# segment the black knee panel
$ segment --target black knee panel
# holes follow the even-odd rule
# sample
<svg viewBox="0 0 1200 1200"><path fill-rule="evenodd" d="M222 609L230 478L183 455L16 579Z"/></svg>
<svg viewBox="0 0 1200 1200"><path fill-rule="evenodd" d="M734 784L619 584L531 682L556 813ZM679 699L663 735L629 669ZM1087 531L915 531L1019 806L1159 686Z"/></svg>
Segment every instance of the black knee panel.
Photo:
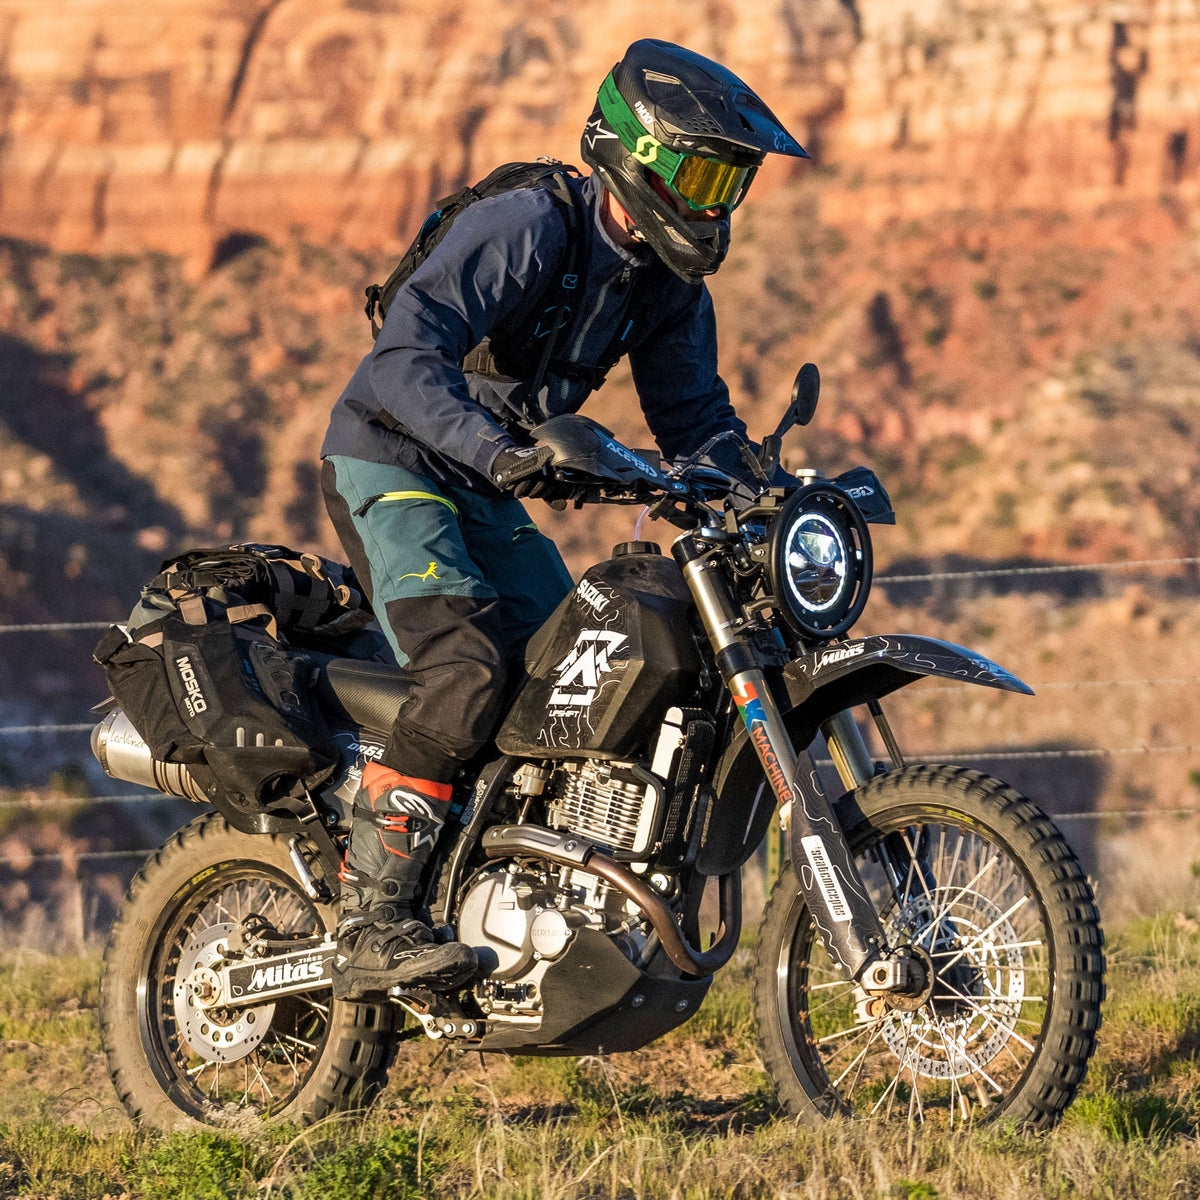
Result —
<svg viewBox="0 0 1200 1200"><path fill-rule="evenodd" d="M415 686L400 710L382 762L408 774L436 780L447 780L487 742L496 722L507 674L495 601L455 595L435 594L389 601L386 605L386 617L415 677Z"/></svg>

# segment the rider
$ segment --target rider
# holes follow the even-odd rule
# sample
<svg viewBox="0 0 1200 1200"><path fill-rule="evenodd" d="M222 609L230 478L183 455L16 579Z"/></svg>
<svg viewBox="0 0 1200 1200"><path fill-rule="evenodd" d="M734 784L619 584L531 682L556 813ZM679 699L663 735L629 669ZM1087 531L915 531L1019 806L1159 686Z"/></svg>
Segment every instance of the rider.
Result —
<svg viewBox="0 0 1200 1200"><path fill-rule="evenodd" d="M510 663L573 585L557 549L530 521L517 496L563 497L548 468L549 449L532 442L527 430L556 414L576 411L602 377L601 360L627 352L646 423L668 459L694 452L718 432L745 432L718 373L714 312L703 278L717 270L730 247L730 217L767 153L809 157L754 92L721 65L670 43L640 39L605 78L582 138L582 157L595 173L570 182L585 239L578 276L561 279L580 288L573 312L552 333L563 357L551 359L539 392L529 395L540 364L532 360L501 376L494 364L564 257L568 234L562 211L544 186L510 191L471 204L395 295L378 338L335 405L324 444L322 489L331 520L398 657L415 676L379 761L366 765L356 799L344 868L334 987L339 997L376 996L397 985L450 989L476 972L475 952L461 943L440 944L412 912L420 878L448 812L452 779L492 734ZM475 350L485 336L496 357Z"/></svg>

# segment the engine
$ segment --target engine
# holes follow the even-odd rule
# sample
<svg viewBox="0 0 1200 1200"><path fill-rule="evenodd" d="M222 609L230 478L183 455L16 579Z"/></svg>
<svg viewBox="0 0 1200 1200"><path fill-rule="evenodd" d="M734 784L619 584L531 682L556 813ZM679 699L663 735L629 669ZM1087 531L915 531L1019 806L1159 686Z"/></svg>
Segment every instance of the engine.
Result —
<svg viewBox="0 0 1200 1200"><path fill-rule="evenodd" d="M563 955L580 928L591 928L610 936L631 961L638 961L651 931L650 924L622 893L594 875L575 868L525 866L510 862L484 869L471 882L459 910L458 938L475 948L487 977L473 989L482 1012L492 1017L536 1021L542 1016L541 980L550 964Z"/></svg>
<svg viewBox="0 0 1200 1200"><path fill-rule="evenodd" d="M547 805L547 822L551 827L573 833L623 855L648 854L653 848L663 805L663 783L650 772L636 764L586 760L582 762L569 761L560 765L554 774L555 796Z"/></svg>
<svg viewBox="0 0 1200 1200"><path fill-rule="evenodd" d="M580 929L591 928L611 938L630 961L639 961L653 928L640 909L619 890L584 868L510 861L485 868L470 882L459 908L458 937L475 948L488 977L474 990L481 1009L494 1019L538 1020L541 1014L541 979L549 965L563 955ZM686 800L695 781L690 761L701 759L713 726L705 715L673 707L660 728L650 764L595 759L567 759L524 765L513 778L519 796L540 801L545 825L585 839L644 873L665 845L686 840ZM651 884L664 895L676 886L671 874L654 872Z"/></svg>

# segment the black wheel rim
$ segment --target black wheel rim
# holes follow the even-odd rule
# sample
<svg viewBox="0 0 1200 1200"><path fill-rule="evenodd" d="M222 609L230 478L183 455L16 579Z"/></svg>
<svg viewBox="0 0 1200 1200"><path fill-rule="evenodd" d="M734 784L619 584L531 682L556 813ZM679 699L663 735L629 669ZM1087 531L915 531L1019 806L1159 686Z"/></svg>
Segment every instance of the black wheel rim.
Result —
<svg viewBox="0 0 1200 1200"><path fill-rule="evenodd" d="M328 992L286 997L269 1006L269 1028L248 1051L224 1062L205 1057L195 1046L197 1030L179 1022L174 990L187 947L205 938L205 930L239 923L254 912L265 918L281 933L309 936L326 932L322 916L294 880L265 864L242 861L220 863L201 871L179 889L161 914L149 938L138 982L137 999L139 1030L149 1065L168 1099L185 1113L207 1122L275 1114L286 1108L304 1086L319 1063L329 1033L332 1001ZM215 1015L215 1024L231 1031L246 1017L246 1010L229 1010Z"/></svg>
<svg viewBox="0 0 1200 1200"><path fill-rule="evenodd" d="M776 993L781 1029L789 1055L814 1086L813 1101L824 1111L956 1124L995 1117L1010 1103L1037 1060L1049 1024L1054 953L1041 899L1015 854L998 835L967 816L939 810L936 821L918 807L890 811L855 844L855 859L891 941L906 940L928 952L939 970L930 999L912 1012L889 1011L876 1017L864 1010L865 993L845 981L830 961L803 902L797 898L787 920L792 934L782 942L776 968ZM910 870L893 886L880 860L879 849L889 834L909 854ZM930 867L928 878L914 866L924 856Z"/></svg>

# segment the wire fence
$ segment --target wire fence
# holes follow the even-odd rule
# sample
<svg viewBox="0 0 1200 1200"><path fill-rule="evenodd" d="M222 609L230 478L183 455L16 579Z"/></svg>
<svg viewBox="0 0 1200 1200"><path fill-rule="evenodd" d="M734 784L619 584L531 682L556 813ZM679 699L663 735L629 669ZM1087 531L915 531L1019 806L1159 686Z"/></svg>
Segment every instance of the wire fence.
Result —
<svg viewBox="0 0 1200 1200"><path fill-rule="evenodd" d="M1155 559L937 571L876 575L879 584L909 584L992 579L1028 579L1052 575L1188 568L1200 567L1200 555ZM907 762L1002 762L1126 758L1136 756L1200 756L1200 745L1179 744L1158 746L973 748L904 755ZM35 812L107 805L161 804L175 799L154 790L97 796L29 796L0 800L0 810ZM9 867L57 863L104 864L144 857L156 847L134 849L56 853L23 852L0 857L0 866ZM1051 680L1031 685L1035 691L1081 691L1097 689L1191 686L1200 683L1200 675L1175 675L1132 679ZM1190 818L1200 815L1200 808L1131 808L1055 813L1055 820L1093 822L1108 819ZM111 621L0 623L0 634L96 632L110 627ZM0 738L90 733L96 721L0 726ZM918 697L961 689L959 684L925 686L898 696Z"/></svg>
<svg viewBox="0 0 1200 1200"><path fill-rule="evenodd" d="M1168 566L1200 566L1200 557L1175 557L1171 558L1097 563L1068 564L1022 567L987 568L902 575L879 574L874 577L874 583L893 584L978 579L1015 578L1139 569L1155 569Z"/></svg>
<svg viewBox="0 0 1200 1200"><path fill-rule="evenodd" d="M75 865L86 863L107 863L122 860L141 859L159 850L160 844L121 850L46 853L33 851L0 856L0 867L27 869L33 866L53 863ZM1123 820L1170 819L1175 821L1200 817L1200 808L1108 809L1093 811L1055 812L1048 814L1054 822L1101 822L1113 819Z"/></svg>

